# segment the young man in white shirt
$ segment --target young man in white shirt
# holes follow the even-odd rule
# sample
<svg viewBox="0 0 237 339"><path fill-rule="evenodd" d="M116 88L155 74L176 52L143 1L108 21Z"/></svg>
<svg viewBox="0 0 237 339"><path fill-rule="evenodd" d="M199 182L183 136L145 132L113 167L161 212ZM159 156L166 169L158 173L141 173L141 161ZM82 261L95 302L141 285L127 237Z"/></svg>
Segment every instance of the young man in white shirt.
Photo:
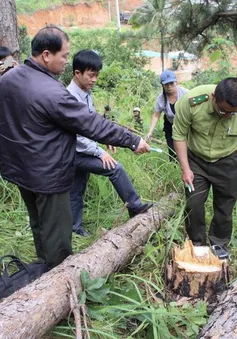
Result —
<svg viewBox="0 0 237 339"><path fill-rule="evenodd" d="M77 139L75 163L76 167L74 182L70 194L73 219L73 230L77 235L86 236L90 234L82 227L83 207L83 196L85 192L90 173L107 176L113 185L123 202L126 203L130 217L146 212L153 204L149 203L142 204L141 200L121 164L114 159L110 154L97 145L97 143L85 137L78 135ZM102 61L99 55L95 52L91 50L82 50L75 55L73 61L73 78L67 89L76 97L78 101L87 104L90 111L95 111L91 94L91 90L94 86L97 80L99 73L102 68Z"/></svg>

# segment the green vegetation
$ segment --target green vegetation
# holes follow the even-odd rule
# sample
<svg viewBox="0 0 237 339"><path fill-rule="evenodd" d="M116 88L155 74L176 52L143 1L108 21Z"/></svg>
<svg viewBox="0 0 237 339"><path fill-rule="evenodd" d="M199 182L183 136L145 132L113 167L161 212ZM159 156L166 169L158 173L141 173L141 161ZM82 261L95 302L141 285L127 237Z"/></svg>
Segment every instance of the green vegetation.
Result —
<svg viewBox="0 0 237 339"><path fill-rule="evenodd" d="M160 294L159 282L159 278L156 274L143 277L133 274L117 274L106 281L106 279L96 279L90 280L88 274L84 271L81 275L83 290L81 294L80 302L81 306L87 302L87 311L92 321L92 325L89 331L93 338L145 338L149 339L160 338L195 338L198 333L200 326L206 324L206 304L199 301L195 309L187 303L180 307L175 302L171 302L165 305ZM66 329L62 326L58 326L53 333L64 336L66 334L58 331ZM75 329L73 323L71 330ZM68 336L71 332L67 330Z"/></svg>
<svg viewBox="0 0 237 339"><path fill-rule="evenodd" d="M183 185L181 181L179 166L169 163L167 151L162 130L162 121L158 125L156 134L163 142L162 147L164 151L162 154L153 153L136 156L130 150L119 149L114 157L123 164L133 182L143 201L158 201L163 196L173 191L181 192L181 201L173 218L161 224L160 230L151 236L144 250L144 254L134 258L133 262L121 272L104 279L90 280L86 272L83 272L81 277L83 288L79 301L82 306L86 303L90 321L88 325L91 338L132 338L145 339L196 338L199 330L207 320L206 304L200 301L194 306L188 303L181 306L170 300L161 300L166 297L164 270L168 257L168 252L174 243L182 244L185 238L183 214L184 203L183 198ZM102 55L104 66L94 93L95 105L101 114L105 105L109 103L117 114L119 123L133 127L131 120L133 106L140 106L144 122L144 137L148 130L156 96L160 90L159 79L154 74L143 69L144 59L138 59L137 54L142 47L136 40L126 44L121 41L114 32L107 30L94 30L88 31L77 30L69 33L72 43L72 54L83 48L92 48ZM26 261L35 260L35 250L26 210L17 187L0 179L0 190L1 194L0 205L1 220L0 227L0 255L14 254ZM78 252L87 247L98 238L104 229L110 229L114 225L128 220L127 211L120 216L123 206L109 181L102 177L92 175L85 196L84 226L94 235L88 239L73 235L73 250ZM219 72L208 71L195 77L192 82L183 85L190 88L198 84L215 82L225 75L231 74L232 70L228 61L219 63ZM53 338L74 338L74 320L69 318L54 329ZM232 273L236 276L237 264L237 237L234 232L231 244L232 259ZM22 50L26 56L30 42L22 29ZM72 74L70 64L62 79L65 84L69 84ZM210 221L212 213L211 196L207 203L207 221ZM210 52L214 52L218 41L213 41ZM237 229L236 209L234 215L234 229Z"/></svg>
<svg viewBox="0 0 237 339"><path fill-rule="evenodd" d="M161 57L163 60L163 53L171 49L185 50L195 54L201 53L214 37L221 36L228 37L228 40L232 41L237 44L236 26L237 10L237 3L231 0L209 1L192 1L186 0L182 1L160 0L146 0L143 6L138 7L135 11L135 14L131 17L130 21L135 28L140 27L140 30L136 32L136 35L147 39L153 39L159 36Z"/></svg>
<svg viewBox="0 0 237 339"><path fill-rule="evenodd" d="M32 13L38 10L48 9L52 9L56 7L56 6L65 5L72 5L80 3L88 3L95 2L92 0L51 0L50 2L47 0L40 0L42 1L33 0L27 1L29 0L16 0L17 12L20 13Z"/></svg>

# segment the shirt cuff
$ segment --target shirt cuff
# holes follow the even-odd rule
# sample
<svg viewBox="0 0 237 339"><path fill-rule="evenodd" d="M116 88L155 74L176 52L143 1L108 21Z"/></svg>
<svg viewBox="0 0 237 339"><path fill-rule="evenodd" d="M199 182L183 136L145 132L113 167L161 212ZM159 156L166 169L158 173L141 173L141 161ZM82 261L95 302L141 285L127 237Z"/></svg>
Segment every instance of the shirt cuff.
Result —
<svg viewBox="0 0 237 339"><path fill-rule="evenodd" d="M96 154L97 157L101 158L101 156L106 152L101 148L99 146Z"/></svg>

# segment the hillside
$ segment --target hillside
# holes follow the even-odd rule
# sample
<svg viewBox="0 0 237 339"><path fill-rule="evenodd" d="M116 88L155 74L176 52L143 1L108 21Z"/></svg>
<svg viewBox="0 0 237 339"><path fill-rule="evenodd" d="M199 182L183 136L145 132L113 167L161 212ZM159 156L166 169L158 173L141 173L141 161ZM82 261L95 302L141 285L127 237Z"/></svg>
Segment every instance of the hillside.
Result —
<svg viewBox="0 0 237 339"><path fill-rule="evenodd" d="M112 19L115 18L115 4L108 0L103 5L102 2L98 1L87 3L79 3L75 5L66 5L56 6L53 8L40 10L35 12L31 14L27 13L23 14L18 14L18 21L19 25L25 25L27 29L29 35L34 35L39 29L48 24L53 24L58 25L64 27L72 27L77 26L83 28L95 28L102 27L106 25L110 22L110 18L109 9L108 3L111 3L111 15ZM124 0L120 2L120 11L132 11L143 3L143 0Z"/></svg>

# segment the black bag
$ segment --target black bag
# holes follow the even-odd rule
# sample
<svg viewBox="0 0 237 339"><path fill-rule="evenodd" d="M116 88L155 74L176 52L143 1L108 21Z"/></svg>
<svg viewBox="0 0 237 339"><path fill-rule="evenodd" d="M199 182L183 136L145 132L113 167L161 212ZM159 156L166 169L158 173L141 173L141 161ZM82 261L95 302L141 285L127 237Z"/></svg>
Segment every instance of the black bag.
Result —
<svg viewBox="0 0 237 339"><path fill-rule="evenodd" d="M44 273L48 271L47 264L38 262L34 262L29 264L27 264L16 257L12 255L6 255L0 258L0 265L4 259L9 259L9 262L5 266L5 268L1 271L0 280L0 299L5 298L19 289L25 286L42 275ZM10 275L8 269L14 265L17 269L17 271Z"/></svg>

